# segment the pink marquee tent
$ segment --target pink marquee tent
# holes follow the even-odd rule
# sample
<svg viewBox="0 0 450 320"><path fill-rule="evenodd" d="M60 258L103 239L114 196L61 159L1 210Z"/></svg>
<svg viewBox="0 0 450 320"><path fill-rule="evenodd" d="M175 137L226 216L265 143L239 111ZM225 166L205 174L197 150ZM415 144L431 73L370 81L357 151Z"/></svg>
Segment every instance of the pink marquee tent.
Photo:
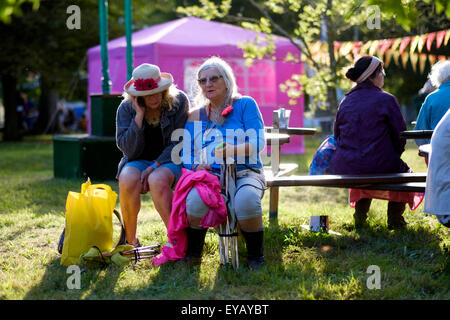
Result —
<svg viewBox="0 0 450 320"><path fill-rule="evenodd" d="M275 36L274 40L276 48L275 55L276 59L255 60L251 67L246 67L242 49L238 48L238 43L254 40L257 33L235 26L201 19L193 17L187 17L150 27L133 33L132 37L133 55L133 68L143 63L152 63L158 65L162 71L171 73L178 88L185 91L191 98L195 77L196 68L207 58L211 56L218 56L224 59L232 66L240 93L252 96L258 103L266 126L272 126L273 111L281 107L291 110L290 127L302 127L304 106L302 96L297 105L289 106L287 95L279 90L279 84L283 83L294 74L303 73L303 64L285 63L283 59L289 51L300 56L300 51L286 38ZM122 93L127 74L126 61L126 40L124 36L108 42L109 66L109 73L112 84L110 93ZM102 94L102 83L100 45L88 49L88 94ZM303 136L293 136L290 143L282 147L282 153L304 153Z"/></svg>

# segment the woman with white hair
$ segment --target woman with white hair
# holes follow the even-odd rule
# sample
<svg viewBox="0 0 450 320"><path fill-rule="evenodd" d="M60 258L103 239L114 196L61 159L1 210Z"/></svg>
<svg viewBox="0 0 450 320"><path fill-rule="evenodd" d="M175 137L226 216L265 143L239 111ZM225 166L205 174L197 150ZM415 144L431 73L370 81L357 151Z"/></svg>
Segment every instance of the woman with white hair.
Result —
<svg viewBox="0 0 450 320"><path fill-rule="evenodd" d="M234 209L240 230L245 240L247 249L248 267L253 270L257 269L265 263L263 251L263 227L261 201L266 186L262 164L259 154L265 146L263 118L257 104L253 98L246 96L241 96L238 92L234 75L230 66L223 60L217 57L212 57L204 62L197 71L198 93L195 99L196 107L190 114L185 129L191 140L190 150L183 147L183 161L184 167L197 173L203 174L205 170L213 175L220 176L221 164L233 157L236 164L236 189L229 197L233 197ZM202 219L210 210L200 194L200 189L193 187L186 196L186 210L189 226L186 230L187 236L187 249L184 261L190 264L200 264L207 229L201 226ZM190 157L184 156L189 150ZM188 140L185 135L184 142Z"/></svg>
<svg viewBox="0 0 450 320"><path fill-rule="evenodd" d="M181 175L181 166L172 162L172 151L177 142L172 141L171 136L176 129L183 129L188 116L189 106L189 101L185 93L174 87L172 75L161 71L157 65L145 63L133 69L132 77L124 86L124 99L118 107L116 118L116 140L118 148L123 152L123 156L118 166L119 194L120 204L124 222L127 243L136 246L140 246L140 242L136 236L138 215L141 206L140 195L150 192L155 207L167 228L171 209L173 193L172 189Z"/></svg>
<svg viewBox="0 0 450 320"><path fill-rule="evenodd" d="M426 98L420 110L414 129L417 130L434 130L438 122L439 122L450 107L450 60L444 60L436 63L432 68L429 77L433 86L437 88L437 90L429 94ZM430 143L430 139L417 139L416 142L419 145Z"/></svg>

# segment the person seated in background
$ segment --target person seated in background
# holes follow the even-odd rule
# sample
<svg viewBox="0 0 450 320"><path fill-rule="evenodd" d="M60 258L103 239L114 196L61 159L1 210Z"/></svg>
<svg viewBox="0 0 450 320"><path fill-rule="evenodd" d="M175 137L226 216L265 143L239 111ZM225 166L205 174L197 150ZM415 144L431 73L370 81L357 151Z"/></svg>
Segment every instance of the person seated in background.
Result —
<svg viewBox="0 0 450 320"><path fill-rule="evenodd" d="M415 114L415 119L417 119L417 117L420 111L422 105L426 97L432 92L437 89L431 84L431 79L430 81L429 77L423 86L413 98L413 99L412 103L414 108ZM415 125L416 121L414 120L413 124Z"/></svg>
<svg viewBox="0 0 450 320"><path fill-rule="evenodd" d="M433 86L438 89L431 93L426 98L421 108L415 124L414 130L434 130L438 122L439 122L450 107L450 61L448 60L437 62L432 68L429 77ZM430 139L416 139L415 141L418 146L430 143Z"/></svg>
<svg viewBox="0 0 450 320"><path fill-rule="evenodd" d="M77 130L83 132L87 132L87 125L88 123L86 118L86 114L84 113L83 113L77 123Z"/></svg>
<svg viewBox="0 0 450 320"><path fill-rule="evenodd" d="M357 60L354 66L348 69L345 76L352 81L356 82L356 86L351 89L341 103L337 112L334 127L334 135L337 145L335 152L332 156L328 170L329 174L362 174L401 173L410 171L408 165L400 158L405 149L406 140L401 138L399 134L406 129L406 123L401 113L399 103L394 96L382 90L385 74L382 61L374 56L364 56ZM350 204L355 207L354 219L356 228L365 225L372 198L388 200L387 225L389 230L404 228L406 224L403 215L407 201L413 210L421 203L423 197L413 193L370 190L350 189Z"/></svg>
<svg viewBox="0 0 450 320"><path fill-rule="evenodd" d="M436 126L431 139L431 150L429 154L429 164L427 174L424 207L424 212L430 214L436 215L439 222L445 226L450 228L450 108Z"/></svg>

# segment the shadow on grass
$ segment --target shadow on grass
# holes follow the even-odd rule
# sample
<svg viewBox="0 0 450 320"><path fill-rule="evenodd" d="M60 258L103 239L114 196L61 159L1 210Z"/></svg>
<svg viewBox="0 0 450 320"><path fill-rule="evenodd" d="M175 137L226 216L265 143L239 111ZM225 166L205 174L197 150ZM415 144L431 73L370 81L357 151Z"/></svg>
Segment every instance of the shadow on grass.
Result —
<svg viewBox="0 0 450 320"><path fill-rule="evenodd" d="M68 287L76 283L72 278L75 273L69 270L68 267L60 265L60 259L56 258L47 265L47 269L39 284L30 290L23 299L28 300L41 300L46 299L67 300L90 299L111 299L111 293L114 289L121 273L122 269L115 266L109 266L103 269L87 269L80 267L81 272L80 283L80 289Z"/></svg>
<svg viewBox="0 0 450 320"><path fill-rule="evenodd" d="M262 270L262 274L248 273L247 285L257 285L258 281L264 278L264 286L271 289L276 299L276 290L280 291L281 299L340 299L341 295L347 299L385 298L390 299L400 298L395 291L398 286L403 286L403 296L409 298L444 298L446 290L442 283L449 281L448 273L449 263L448 252L443 252L440 247L441 238L431 230L422 228L399 231L389 231L383 226L365 228L338 236L328 234L309 232L298 226L279 226L275 224L269 230L265 243L268 248L266 256L267 266ZM377 291L369 290L366 286L368 277L367 270L370 265L377 265L382 269L384 289ZM283 283L292 287L291 297L282 287ZM266 298L263 293L257 293L249 298ZM300 286L305 292L299 291ZM344 294L340 291L350 291Z"/></svg>
<svg viewBox="0 0 450 320"><path fill-rule="evenodd" d="M71 274L67 274L67 268L60 265L59 257L50 262L39 284L30 290L24 299L58 299L65 300L88 299L161 299L190 300L227 299L231 300L260 299L284 299L288 300L305 299L444 299L447 290L444 283L448 283L449 255L441 250L439 246L441 239L431 231L423 228L392 232L382 226L365 228L338 236L327 234L309 232L299 226L287 226L274 224L266 228L265 245L266 265L256 272L249 271L245 265L246 248L243 242L239 242L240 266L237 271L230 268L217 268L220 262L216 253L216 244L208 243L206 247L207 258L201 266L189 267L181 264L169 263L153 269L149 262L139 262L135 271L110 265L104 269L88 269L81 275L81 286L79 290L67 288L67 281ZM378 265L382 273L382 290L370 290L365 286L368 277L367 268L371 265ZM209 257L214 254L213 260Z"/></svg>

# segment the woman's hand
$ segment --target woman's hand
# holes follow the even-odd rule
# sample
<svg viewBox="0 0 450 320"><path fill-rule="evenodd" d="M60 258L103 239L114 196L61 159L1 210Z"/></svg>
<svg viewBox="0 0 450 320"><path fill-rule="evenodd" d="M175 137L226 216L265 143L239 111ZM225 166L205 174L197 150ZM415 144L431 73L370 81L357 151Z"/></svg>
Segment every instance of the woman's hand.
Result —
<svg viewBox="0 0 450 320"><path fill-rule="evenodd" d="M223 147L221 147L214 149L213 153L215 158L220 158L224 159L228 157L234 157L235 153L235 146L231 145L228 144L224 142L223 145Z"/></svg>
<svg viewBox="0 0 450 320"><path fill-rule="evenodd" d="M131 96L132 105L133 109L137 112L135 113L141 116L144 116L145 112L145 106L141 106L138 102L138 98L140 97L135 96Z"/></svg>
<svg viewBox="0 0 450 320"><path fill-rule="evenodd" d="M243 157L241 156L247 157L251 156L253 151L252 145L248 142L237 145L232 145L226 144L224 141L224 147L222 148L215 149L213 152L215 157L218 158L222 158L224 159L228 157L236 157L234 156Z"/></svg>
<svg viewBox="0 0 450 320"><path fill-rule="evenodd" d="M140 97L135 96L131 96L131 98L132 106L136 113L135 120L135 121L139 128L142 128L143 121L145 114L145 106L141 106L138 102L138 98Z"/></svg>
<svg viewBox="0 0 450 320"><path fill-rule="evenodd" d="M144 194L148 192L149 191L148 178L150 175L155 169L151 166L148 167L148 168L141 172L140 183L141 181L141 194Z"/></svg>
<svg viewBox="0 0 450 320"><path fill-rule="evenodd" d="M197 164L199 165L194 165L193 169L194 167L195 168L194 171L205 170L211 171L212 170L210 166L211 165L205 164Z"/></svg>

